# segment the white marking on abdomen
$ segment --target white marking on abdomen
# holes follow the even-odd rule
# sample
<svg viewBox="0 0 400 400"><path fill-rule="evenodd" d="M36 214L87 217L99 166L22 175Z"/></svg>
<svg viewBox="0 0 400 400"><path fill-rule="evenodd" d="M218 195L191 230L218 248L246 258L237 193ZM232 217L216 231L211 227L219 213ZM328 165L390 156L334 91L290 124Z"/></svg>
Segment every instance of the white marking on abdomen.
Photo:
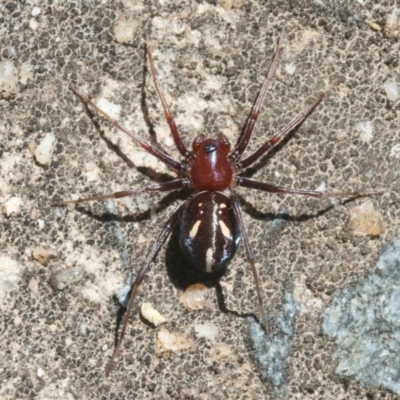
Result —
<svg viewBox="0 0 400 400"><path fill-rule="evenodd" d="M193 238L197 235L199 229L200 223L201 225L201 220L199 220L195 222L192 227L189 233L189 235L192 239Z"/></svg>
<svg viewBox="0 0 400 400"><path fill-rule="evenodd" d="M207 273L211 273L212 271L212 258L213 252L212 248L208 248L206 254L206 271Z"/></svg>
<svg viewBox="0 0 400 400"><path fill-rule="evenodd" d="M220 229L221 227L221 231L223 235L223 236L229 239L231 238L231 233L229 229L225 223L223 222L225 221L220 220L219 223Z"/></svg>

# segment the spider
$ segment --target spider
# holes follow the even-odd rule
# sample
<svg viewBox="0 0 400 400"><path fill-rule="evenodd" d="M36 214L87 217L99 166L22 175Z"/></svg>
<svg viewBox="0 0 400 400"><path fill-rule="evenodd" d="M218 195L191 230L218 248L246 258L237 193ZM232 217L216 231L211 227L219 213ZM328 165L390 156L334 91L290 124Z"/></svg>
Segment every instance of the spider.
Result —
<svg viewBox="0 0 400 400"><path fill-rule="evenodd" d="M244 171L273 149L311 113L325 96L326 92L321 92L314 101L250 155L242 157L251 138L265 98L276 68L280 51L279 40L268 72L248 117L242 134L237 145L232 149L228 140L221 132L215 138L206 138L204 134L197 135L190 151L183 142L173 118L158 80L151 51L146 44L146 49L154 86L162 105L167 122L176 147L182 157L182 161L175 160L166 153L153 146L104 112L90 99L71 87L72 92L84 103L91 106L96 112L129 137L146 151L177 172L178 178L161 184L108 194L53 203L54 207L68 204L121 198L146 193L153 193L184 189L189 189L190 195L171 215L159 233L147 257L141 266L132 285L130 297L121 332L106 370L107 375L110 371L120 350L139 288L155 256L168 236L174 228L179 227L179 239L182 252L193 266L210 273L224 269L234 255L241 239L243 241L247 258L251 268L256 288L259 312L262 323L266 328L266 320L258 275L255 265L255 259L245 228L239 202L234 190L237 186L285 195L299 195L317 198L336 197L354 197L382 193L380 192L325 192L277 186L242 176Z"/></svg>

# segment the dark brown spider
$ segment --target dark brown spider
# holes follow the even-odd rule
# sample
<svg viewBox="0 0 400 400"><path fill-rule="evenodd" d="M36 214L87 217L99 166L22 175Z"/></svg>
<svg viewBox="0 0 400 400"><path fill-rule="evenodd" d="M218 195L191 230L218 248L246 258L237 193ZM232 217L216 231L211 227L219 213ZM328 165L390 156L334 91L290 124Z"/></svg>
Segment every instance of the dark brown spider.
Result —
<svg viewBox="0 0 400 400"><path fill-rule="evenodd" d="M277 145L310 114L326 95L323 91L312 103L255 151L246 157L242 157L247 147L251 137L270 83L274 74L280 50L278 43L271 65L245 125L244 131L236 147L232 150L228 139L220 132L216 138L207 138L202 134L194 139L191 151L186 147L181 138L158 81L151 52L147 50L154 85L163 107L165 116L176 146L183 159L179 161L153 146L109 116L88 98L71 88L74 94L117 128L126 134L136 143L149 153L177 172L178 178L162 184L104 195L65 201L53 204L58 206L67 204L120 198L145 193L189 189L192 194L175 210L159 233L147 257L141 267L132 285L131 294L121 333L111 359L106 370L108 374L120 349L138 290L155 256L172 229L179 225L179 239L183 253L194 266L210 273L225 267L233 257L242 238L255 282L261 319L265 327L266 322L258 275L255 265L255 260L244 225L238 200L234 193L234 189L239 186L271 193L301 195L317 198L328 197L349 197L383 193L381 192L340 192L328 193L319 191L288 188L254 180L241 176L245 169L255 163Z"/></svg>

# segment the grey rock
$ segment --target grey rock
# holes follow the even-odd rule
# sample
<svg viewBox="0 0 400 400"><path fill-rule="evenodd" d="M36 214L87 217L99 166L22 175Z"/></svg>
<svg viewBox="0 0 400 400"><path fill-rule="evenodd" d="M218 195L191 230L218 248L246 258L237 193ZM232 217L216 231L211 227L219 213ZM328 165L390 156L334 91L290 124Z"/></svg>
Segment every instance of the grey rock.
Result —
<svg viewBox="0 0 400 400"><path fill-rule="evenodd" d="M397 238L384 249L372 273L355 286L350 286L335 292L331 303L324 313L323 328L324 333L335 340L337 345L336 356L340 361L335 371L340 375L356 379L359 383L365 386L377 386L382 385L400 395L400 330L400 238Z"/></svg>

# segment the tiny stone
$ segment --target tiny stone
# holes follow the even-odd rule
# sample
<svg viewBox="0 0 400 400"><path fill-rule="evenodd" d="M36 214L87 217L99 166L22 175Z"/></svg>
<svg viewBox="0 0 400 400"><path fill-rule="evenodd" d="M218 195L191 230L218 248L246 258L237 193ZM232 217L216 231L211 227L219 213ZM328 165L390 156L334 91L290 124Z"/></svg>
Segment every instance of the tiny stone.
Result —
<svg viewBox="0 0 400 400"><path fill-rule="evenodd" d="M54 289L58 290L62 290L66 287L80 280L83 274L81 267L75 267L68 269L62 270L58 270L52 273L50 280L50 284Z"/></svg>
<svg viewBox="0 0 400 400"><path fill-rule="evenodd" d="M185 292L181 294L180 299L181 304L189 311L200 310L206 307L211 307L210 303L207 299L208 288L202 284L195 284L188 287Z"/></svg>
<svg viewBox="0 0 400 400"><path fill-rule="evenodd" d="M350 210L350 218L348 223L348 227L351 231L353 236L363 237L364 236L368 236L375 237L380 235L383 231L383 223L382 218L378 211L376 211L373 204L371 200L368 200L359 206L352 207Z"/></svg>
<svg viewBox="0 0 400 400"><path fill-rule="evenodd" d="M390 38L392 38L400 35L400 8L394 8L393 10L388 16L385 23L384 32L385 37Z"/></svg>
<svg viewBox="0 0 400 400"><path fill-rule="evenodd" d="M83 299L84 298L89 301L93 303L101 303L102 299L100 288L93 286L90 287L86 286L81 291Z"/></svg>
<svg viewBox="0 0 400 400"><path fill-rule="evenodd" d="M81 336L87 336L90 331L90 328L88 324L86 323L81 323L79 327L79 329Z"/></svg>
<svg viewBox="0 0 400 400"><path fill-rule="evenodd" d="M32 278L29 282L29 286L30 290L34 292L38 292L39 286L38 281L36 279Z"/></svg>
<svg viewBox="0 0 400 400"><path fill-rule="evenodd" d="M396 158L400 158L400 143L394 144L390 151L390 157Z"/></svg>
<svg viewBox="0 0 400 400"><path fill-rule="evenodd" d="M3 205L3 207L5 215L9 217L12 216L18 215L21 211L21 206L23 202L21 197L13 197L6 201Z"/></svg>
<svg viewBox="0 0 400 400"><path fill-rule="evenodd" d="M12 62L8 60L0 61L0 98L8 98L14 95L18 92L16 71Z"/></svg>
<svg viewBox="0 0 400 400"><path fill-rule="evenodd" d="M383 85L383 89L385 90L387 99L390 101L394 102L398 100L400 96L399 90L399 86L396 82L392 80L387 80Z"/></svg>
<svg viewBox="0 0 400 400"><path fill-rule="evenodd" d="M117 42L122 43L126 43L130 42L134 39L134 35L137 30L138 26L137 22L134 20L130 19L124 20L126 19L121 19L116 21L114 25L114 35Z"/></svg>
<svg viewBox="0 0 400 400"><path fill-rule="evenodd" d="M43 165L48 164L51 162L51 158L54 150L55 144L55 137L53 133L49 132L45 136L40 143L36 148L34 153L36 161L40 164Z"/></svg>
<svg viewBox="0 0 400 400"><path fill-rule="evenodd" d="M33 31L34 29L34 31L38 29L39 25L38 21L36 19L32 18L29 22L29 26Z"/></svg>
<svg viewBox="0 0 400 400"><path fill-rule="evenodd" d="M206 339L207 340L211 341L215 341L219 333L218 327L215 325L211 323L204 323L202 324L196 324L194 327L195 332L197 337Z"/></svg>
<svg viewBox="0 0 400 400"><path fill-rule="evenodd" d="M59 255L58 254L57 250L52 249L44 247L37 247L32 251L32 255L35 260L42 264L46 263L49 259L53 259L57 257Z"/></svg>
<svg viewBox="0 0 400 400"><path fill-rule="evenodd" d="M383 29L378 24L370 20L366 19L365 22L373 31L380 31Z"/></svg>
<svg viewBox="0 0 400 400"><path fill-rule="evenodd" d="M28 82L27 81L33 77L33 68L30 64L26 63L24 64L22 64L20 68L19 73L20 82L24 85Z"/></svg>
<svg viewBox="0 0 400 400"><path fill-rule="evenodd" d="M6 293L18 289L18 283L20 279L20 274L22 269L22 265L17 262L17 261L6 255L0 255L0 302L5 297Z"/></svg>
<svg viewBox="0 0 400 400"><path fill-rule="evenodd" d="M41 13L41 8L37 7L34 7L32 10L31 16L32 15L34 17L40 15Z"/></svg>
<svg viewBox="0 0 400 400"><path fill-rule="evenodd" d="M158 311L154 309L151 303L143 303L140 310L142 317L151 323L156 327L166 322L166 318L161 315Z"/></svg>
<svg viewBox="0 0 400 400"><path fill-rule="evenodd" d="M371 141L373 137L373 124L369 121L360 121L356 126L356 127L360 134L360 140L367 143Z"/></svg>
<svg viewBox="0 0 400 400"><path fill-rule="evenodd" d="M175 353L184 351L189 350L194 350L196 347L195 342L184 334L180 332L169 332L167 329L163 328L157 333L156 349L158 353L166 353L171 352Z"/></svg>

